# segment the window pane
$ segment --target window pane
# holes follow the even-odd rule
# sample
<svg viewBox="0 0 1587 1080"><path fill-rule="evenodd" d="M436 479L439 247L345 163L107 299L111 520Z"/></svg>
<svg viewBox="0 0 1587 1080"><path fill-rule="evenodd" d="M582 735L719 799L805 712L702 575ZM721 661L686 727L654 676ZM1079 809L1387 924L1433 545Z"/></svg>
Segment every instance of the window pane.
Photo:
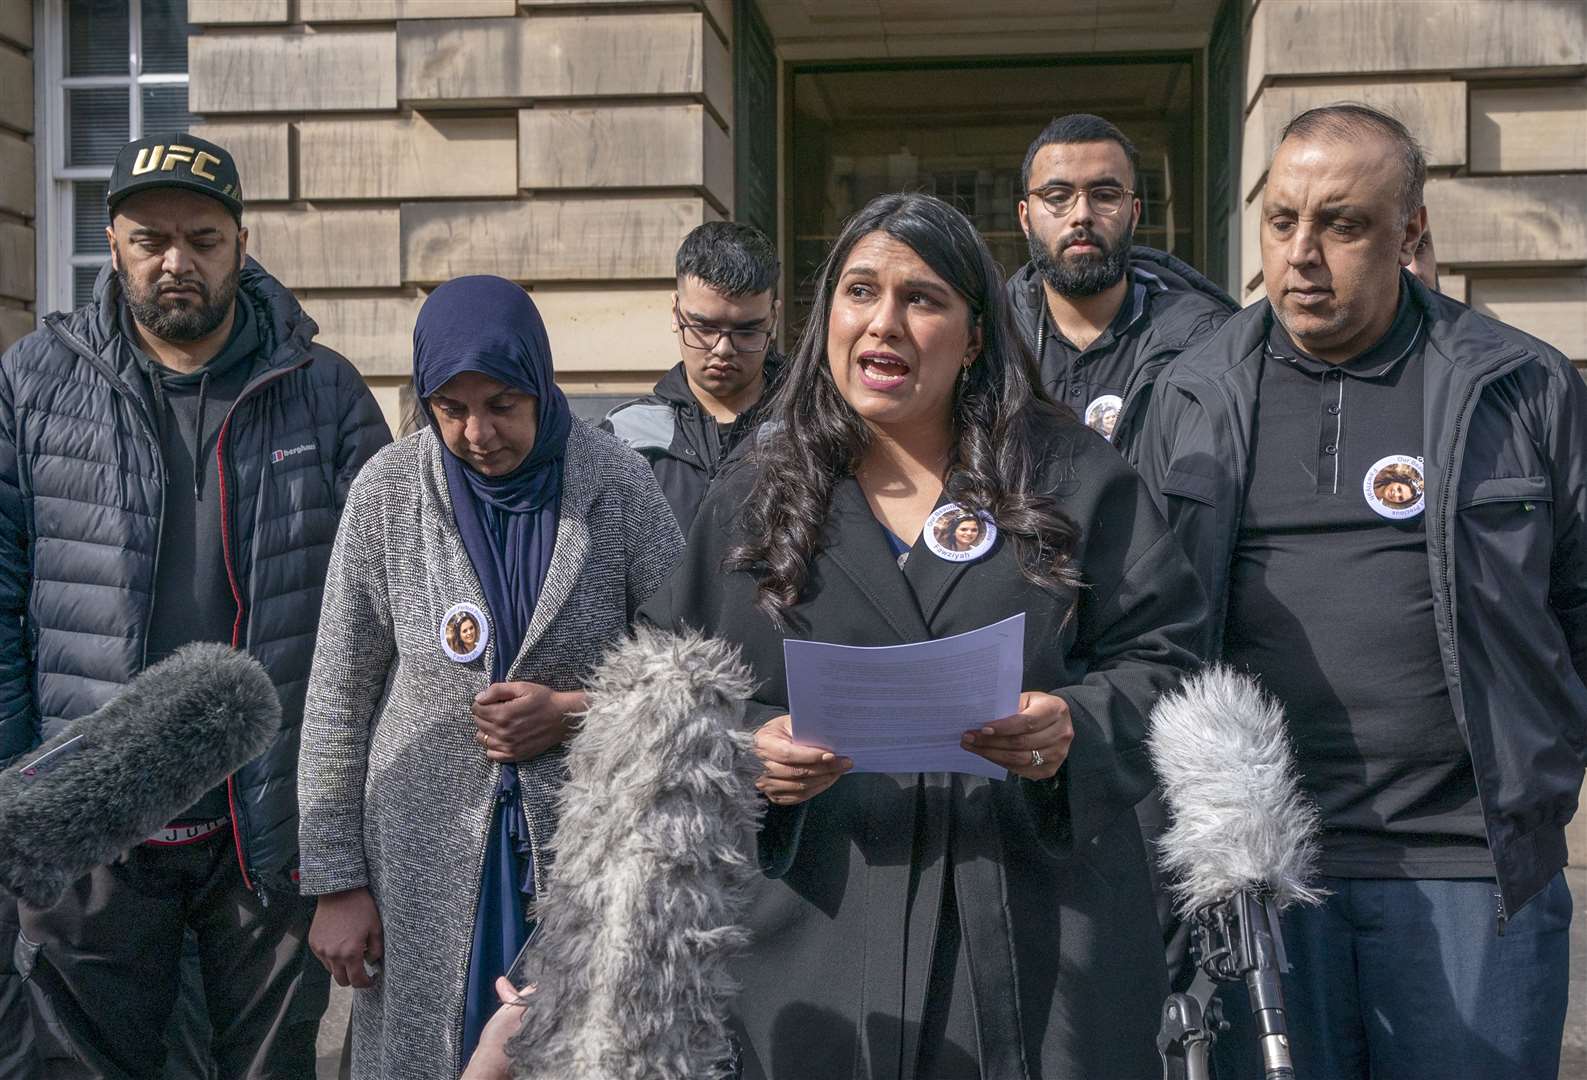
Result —
<svg viewBox="0 0 1587 1080"><path fill-rule="evenodd" d="M142 73L185 73L188 69L187 39L190 31L187 21L187 0L142 0Z"/></svg>
<svg viewBox="0 0 1587 1080"><path fill-rule="evenodd" d="M67 23L68 42L67 55L67 74L72 76L93 75L130 75L130 36L128 0L68 0Z"/></svg>
<svg viewBox="0 0 1587 1080"><path fill-rule="evenodd" d="M160 85L156 86L146 86L141 89L143 114L142 119L142 135L154 135L184 131L192 125L193 118L187 111L188 89L186 85Z"/></svg>
<svg viewBox="0 0 1587 1080"><path fill-rule="evenodd" d="M93 290L96 279L100 270L99 266L73 267L73 307L80 307L90 302L93 297Z"/></svg>
<svg viewBox="0 0 1587 1080"><path fill-rule="evenodd" d="M73 200L73 255L108 254L108 245L104 231L107 223L107 214L105 199L108 186L108 181L77 181L72 184Z"/></svg>
<svg viewBox="0 0 1587 1080"><path fill-rule="evenodd" d="M112 165L117 152L129 139L129 92L123 88L66 89L68 130L66 144L66 165L72 166Z"/></svg>

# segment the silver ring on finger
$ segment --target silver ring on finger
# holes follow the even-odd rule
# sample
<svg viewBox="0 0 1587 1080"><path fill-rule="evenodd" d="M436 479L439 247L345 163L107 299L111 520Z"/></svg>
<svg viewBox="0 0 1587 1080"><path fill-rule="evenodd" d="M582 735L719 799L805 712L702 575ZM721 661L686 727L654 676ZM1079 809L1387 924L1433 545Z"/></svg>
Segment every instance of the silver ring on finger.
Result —
<svg viewBox="0 0 1587 1080"><path fill-rule="evenodd" d="M1046 762L1040 751L1036 749L1031 749L1031 767L1036 768L1040 768L1044 766Z"/></svg>

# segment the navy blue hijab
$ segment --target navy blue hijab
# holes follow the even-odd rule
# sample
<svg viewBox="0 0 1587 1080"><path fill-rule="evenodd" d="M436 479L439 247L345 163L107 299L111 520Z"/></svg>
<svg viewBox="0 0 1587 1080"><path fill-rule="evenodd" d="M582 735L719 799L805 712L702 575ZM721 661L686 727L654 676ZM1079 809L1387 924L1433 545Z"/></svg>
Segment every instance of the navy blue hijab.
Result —
<svg viewBox="0 0 1587 1080"><path fill-rule="evenodd" d="M495 643L492 682L504 681L527 632L552 557L560 505L562 468L572 417L565 395L554 383L550 345L541 316L524 289L495 276L468 276L449 281L432 292L421 309L414 332L414 388L425 417L441 436L427 399L458 373L476 372L538 398L538 427L534 445L520 466L500 477L485 477L455 455L441 439L447 482L460 535L483 589Z"/></svg>

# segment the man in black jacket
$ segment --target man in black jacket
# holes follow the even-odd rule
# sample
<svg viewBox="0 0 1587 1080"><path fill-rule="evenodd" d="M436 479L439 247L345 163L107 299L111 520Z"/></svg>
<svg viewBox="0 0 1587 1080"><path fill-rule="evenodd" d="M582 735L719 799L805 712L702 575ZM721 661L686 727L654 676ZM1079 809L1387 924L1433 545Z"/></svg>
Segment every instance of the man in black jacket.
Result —
<svg viewBox="0 0 1587 1080"><path fill-rule="evenodd" d="M158 1077L166 1053L161 1036L176 1001L182 938L190 929L197 942L213 1035L210 1051L220 1076L312 1077L314 1040L326 985L303 971L312 903L296 893L296 764L299 727L325 569L352 476L390 436L372 396L347 360L312 342L318 329L284 288L247 257L241 184L230 153L181 132L128 144L118 156L109 186L111 263L100 273L93 302L20 341L0 361L0 727L0 763L102 704L139 671L191 641L223 641L253 654L268 670L283 700L282 730L271 747L116 865L93 871L50 910L22 906L18 970L27 980L44 1076Z"/></svg>
<svg viewBox="0 0 1587 1080"><path fill-rule="evenodd" d="M1185 263L1166 252L1131 244L1143 207L1138 193L1139 159L1133 144L1109 121L1086 113L1055 118L1029 146L1022 170L1023 197L1017 211L1028 242L1031 260L1009 279L1008 289L1016 317L1040 363L1044 389L1109 439L1130 461L1154 379L1175 356L1209 336L1238 306L1224 292Z"/></svg>
<svg viewBox="0 0 1587 1080"><path fill-rule="evenodd" d="M769 386L775 381L779 360L772 345L781 304L774 296L780 265L769 239L752 226L726 221L706 223L689 232L676 255L677 290L672 296L672 330L677 334L681 359L657 384L651 394L617 406L601 425L646 456L683 532L687 535L705 490L732 452L758 424Z"/></svg>
<svg viewBox="0 0 1587 1080"><path fill-rule="evenodd" d="M1566 1005L1570 910L1564 829L1577 807L1587 740L1587 390L1569 363L1550 346L1430 291L1407 271L1425 226L1423 154L1400 122L1360 105L1311 109L1289 123L1268 172L1260 223L1266 298L1231 319L1214 339L1180 358L1159 381L1142 439L1139 466L1200 574L1212 604L1207 653L1255 673L1285 706L1303 784L1321 808L1322 907L1286 912L1283 929L1292 971L1284 981L1297 1072L1321 1080L1374 1076L1517 1080L1556 1076ZM1250 1043L1238 1030L1219 1042L1220 1072L1251 1076ZM1231 1000L1230 1017L1250 1028L1244 1000Z"/></svg>

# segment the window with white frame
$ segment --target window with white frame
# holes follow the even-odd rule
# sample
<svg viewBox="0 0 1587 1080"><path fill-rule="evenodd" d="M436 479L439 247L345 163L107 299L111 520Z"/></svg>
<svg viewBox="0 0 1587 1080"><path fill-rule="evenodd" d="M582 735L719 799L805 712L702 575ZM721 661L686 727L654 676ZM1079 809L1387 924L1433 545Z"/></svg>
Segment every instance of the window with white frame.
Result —
<svg viewBox="0 0 1587 1080"><path fill-rule="evenodd" d="M39 156L46 192L43 310L68 310L90 301L95 277L108 256L105 197L114 156L125 142L145 135L185 129L193 122L188 110L187 0L42 0L45 32L36 59L45 96L47 146Z"/></svg>

